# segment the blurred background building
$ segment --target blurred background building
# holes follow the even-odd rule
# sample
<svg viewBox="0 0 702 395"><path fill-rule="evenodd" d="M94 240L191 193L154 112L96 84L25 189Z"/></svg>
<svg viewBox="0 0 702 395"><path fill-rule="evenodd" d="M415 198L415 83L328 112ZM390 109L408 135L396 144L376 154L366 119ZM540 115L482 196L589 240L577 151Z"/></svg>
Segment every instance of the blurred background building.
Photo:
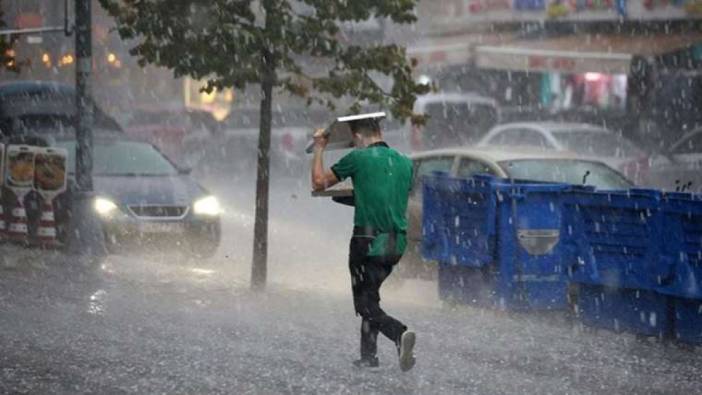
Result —
<svg viewBox="0 0 702 395"><path fill-rule="evenodd" d="M416 59L417 77L432 81L440 90L470 91L499 101L507 120L511 115L542 117L555 111L617 115L635 112L645 114L660 127L685 130L702 121L700 112L690 110L702 108L702 85L699 74L702 57L702 0L420 0L417 10L418 24L399 27L381 19L344 25L342 39L351 42L393 41L407 45L409 57ZM94 95L103 108L118 119L132 108L183 106L211 111L218 119L223 119L232 106L256 106L258 101L256 94L246 95L231 91L208 94L200 92L201 82L174 78L169 70L139 66L129 54L130 43L124 42L111 30L113 24L96 1L94 5ZM17 36L14 50L22 68L19 74L3 71L1 80L32 79L72 82L74 77L73 38L58 33ZM62 1L34 0L7 0L2 2L7 29L64 25L64 5Z"/></svg>

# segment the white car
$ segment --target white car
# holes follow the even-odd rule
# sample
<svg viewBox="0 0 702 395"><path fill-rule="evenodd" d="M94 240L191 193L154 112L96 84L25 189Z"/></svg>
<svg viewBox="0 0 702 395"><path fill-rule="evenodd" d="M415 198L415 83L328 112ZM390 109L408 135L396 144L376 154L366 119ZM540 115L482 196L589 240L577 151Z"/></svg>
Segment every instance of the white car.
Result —
<svg viewBox="0 0 702 395"><path fill-rule="evenodd" d="M686 134L679 140L671 146L669 152L677 162L683 163L697 170L702 169L702 127L694 130Z"/></svg>
<svg viewBox="0 0 702 395"><path fill-rule="evenodd" d="M479 174L487 174L503 178L584 185L590 185L602 190L623 190L631 188L633 184L624 176L604 163L593 159L585 159L573 153L565 152L546 152L539 150L517 150L507 151L503 149L487 148L459 148L434 150L413 154L414 176L413 185L408 204L408 249L398 270L403 277L417 277L432 278L434 265L425 265L419 249L422 237L422 179L436 171L445 172L454 177L467 178Z"/></svg>
<svg viewBox="0 0 702 395"><path fill-rule="evenodd" d="M646 152L627 139L611 131L594 125L577 123L543 122L524 122L498 125L492 129L477 143L477 147L500 146L514 148L528 148L546 151L569 151L588 158L595 158L622 172L630 179L638 183L642 180L649 168L649 157Z"/></svg>
<svg viewBox="0 0 702 395"><path fill-rule="evenodd" d="M677 190L681 190L689 192L702 192L702 127L694 130L686 134L671 146L667 153L671 160L661 161L655 161L647 177L647 184L671 191Z"/></svg>
<svg viewBox="0 0 702 395"><path fill-rule="evenodd" d="M426 124L422 126L415 126L407 122L406 128L410 133L411 147L413 151L460 146L475 143L482 133L497 123L499 119L498 106L496 100L471 93L438 93L418 96L413 108L414 114L422 114L428 117Z"/></svg>

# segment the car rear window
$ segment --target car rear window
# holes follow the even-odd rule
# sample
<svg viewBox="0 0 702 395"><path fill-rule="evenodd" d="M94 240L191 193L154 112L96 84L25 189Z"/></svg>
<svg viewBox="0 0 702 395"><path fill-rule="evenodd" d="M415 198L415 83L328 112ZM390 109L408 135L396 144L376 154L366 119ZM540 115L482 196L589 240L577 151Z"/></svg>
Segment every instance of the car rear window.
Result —
<svg viewBox="0 0 702 395"><path fill-rule="evenodd" d="M604 190L618 190L630 188L633 184L621 174L602 163L590 161L563 159L526 159L522 160L503 161L498 163L508 176L515 179L545 182L565 183L579 185L589 185Z"/></svg>

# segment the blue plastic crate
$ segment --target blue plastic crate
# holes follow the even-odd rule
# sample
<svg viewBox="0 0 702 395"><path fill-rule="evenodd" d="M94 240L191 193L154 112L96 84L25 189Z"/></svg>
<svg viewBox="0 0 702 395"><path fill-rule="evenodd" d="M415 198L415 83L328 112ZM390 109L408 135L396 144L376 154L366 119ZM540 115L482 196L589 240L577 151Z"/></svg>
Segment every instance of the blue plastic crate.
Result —
<svg viewBox="0 0 702 395"><path fill-rule="evenodd" d="M628 332L640 335L666 338L670 336L672 329L672 313L669 298L654 291L637 290L594 285L580 284L577 303L578 313L582 322L589 326L606 329L618 332Z"/></svg>
<svg viewBox="0 0 702 395"><path fill-rule="evenodd" d="M561 309L567 306L566 290L567 284L564 267L565 252L562 240L563 229L562 212L562 202L571 187L565 184L510 183L505 180L495 186L495 192L498 198L497 231L497 250L498 274L497 291L499 305L514 309Z"/></svg>
<svg viewBox="0 0 702 395"><path fill-rule="evenodd" d="M517 182L486 176L477 176L471 179L453 179L441 174L425 181L424 210L424 233L423 252L425 257L440 260L440 295L456 300L516 310L537 309L558 309L567 306L566 293L567 284L563 264L560 237L562 231L561 204L563 194L571 187L565 184L542 184ZM491 292L483 292L486 284Z"/></svg>
<svg viewBox="0 0 702 395"><path fill-rule="evenodd" d="M672 298L674 311L674 330L675 338L681 342L697 345L702 345L702 300L698 300L679 298Z"/></svg>
<svg viewBox="0 0 702 395"><path fill-rule="evenodd" d="M566 241L570 259L569 272L573 281L585 284L656 291L673 277L672 266L663 258L662 241L664 232L664 218L661 208L661 192L652 190L633 189L629 191L600 192L590 191L574 191L568 195L564 205L564 220L566 224Z"/></svg>
<svg viewBox="0 0 702 395"><path fill-rule="evenodd" d="M666 264L673 268L674 276L661 287L661 292L677 297L691 299L702 299L702 195L695 195L683 193L670 193L665 195L661 205L664 215L664 233L661 240L663 252L662 264Z"/></svg>
<svg viewBox="0 0 702 395"><path fill-rule="evenodd" d="M475 267L480 267L492 261L494 231L495 201L490 187L489 180L477 179L468 180L451 178L444 173L434 173L433 177L425 177L423 195L422 255L428 259Z"/></svg>

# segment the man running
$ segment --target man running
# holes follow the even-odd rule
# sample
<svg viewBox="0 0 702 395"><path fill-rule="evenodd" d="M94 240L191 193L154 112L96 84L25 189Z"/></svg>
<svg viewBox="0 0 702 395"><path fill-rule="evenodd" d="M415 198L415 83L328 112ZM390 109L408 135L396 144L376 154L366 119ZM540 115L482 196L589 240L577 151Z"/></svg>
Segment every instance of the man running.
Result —
<svg viewBox="0 0 702 395"><path fill-rule="evenodd" d="M355 312L362 317L360 353L360 359L353 362L357 367L377 367L379 363L377 356L377 336L379 332L394 342L398 351L401 371L409 371L416 364L413 352L416 335L401 322L385 313L379 305L380 300L379 289L400 259L407 245L406 231L407 227L406 213L413 172L411 160L390 147L384 142L378 119L364 119L350 122L356 149L341 159L327 171L323 168L322 154L328 142L323 130L317 130L314 135L314 154L312 170L312 185L314 190L321 191L349 177L353 180L355 209L353 234L350 244L349 262Z"/></svg>

